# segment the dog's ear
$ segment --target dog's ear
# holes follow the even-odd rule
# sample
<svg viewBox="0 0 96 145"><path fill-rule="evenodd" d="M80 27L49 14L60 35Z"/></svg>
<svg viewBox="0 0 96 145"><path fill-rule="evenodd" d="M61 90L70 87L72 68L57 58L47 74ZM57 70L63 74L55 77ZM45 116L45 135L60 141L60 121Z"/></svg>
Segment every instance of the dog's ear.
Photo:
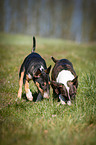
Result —
<svg viewBox="0 0 96 145"><path fill-rule="evenodd" d="M77 75L72 81L73 85L76 85L78 77Z"/></svg>
<svg viewBox="0 0 96 145"><path fill-rule="evenodd" d="M63 84L61 83L59 83L55 81L50 81L51 85L53 85L58 88L64 87L63 86Z"/></svg>
<svg viewBox="0 0 96 145"><path fill-rule="evenodd" d="M33 77L38 78L41 76L41 72L39 68L34 75L33 76Z"/></svg>
<svg viewBox="0 0 96 145"><path fill-rule="evenodd" d="M49 74L50 73L51 65L45 70L44 70L46 74Z"/></svg>
<svg viewBox="0 0 96 145"><path fill-rule="evenodd" d="M78 80L77 82L78 76L76 76L72 81L68 81L68 86L73 85L77 85Z"/></svg>
<svg viewBox="0 0 96 145"><path fill-rule="evenodd" d="M55 86L54 87L54 89L57 95L59 95L60 91L60 90L63 86L64 85L55 81L50 81L51 85Z"/></svg>

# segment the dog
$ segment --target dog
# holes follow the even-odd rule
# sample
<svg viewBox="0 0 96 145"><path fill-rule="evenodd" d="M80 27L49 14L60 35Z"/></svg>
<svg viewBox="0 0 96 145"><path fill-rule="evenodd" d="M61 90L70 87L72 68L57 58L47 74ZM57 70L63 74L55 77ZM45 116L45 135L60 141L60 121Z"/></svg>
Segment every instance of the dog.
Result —
<svg viewBox="0 0 96 145"><path fill-rule="evenodd" d="M33 81L36 85L38 89L38 93L37 100L35 101L40 101L44 98L45 98L49 99L50 91L50 79L49 75L51 67L51 65L47 68L45 60L37 53L35 51L36 44L36 40L34 36L33 37L33 46L32 51L24 60L21 66L19 74L19 86L18 95L17 97L21 99L22 93L22 87L23 83L25 87L26 96L29 101L33 101L33 98L32 93L29 88L29 81L32 80L33 80Z"/></svg>
<svg viewBox="0 0 96 145"><path fill-rule="evenodd" d="M55 64L52 70L51 79L51 85L53 89L53 97L54 95L56 96L57 94L58 98L58 101L59 99L61 104L65 104L67 103L70 107L72 100L75 100L76 92L77 92L78 82L78 76L77 76L72 64L69 60L65 59L57 60L53 57L51 57L51 58Z"/></svg>

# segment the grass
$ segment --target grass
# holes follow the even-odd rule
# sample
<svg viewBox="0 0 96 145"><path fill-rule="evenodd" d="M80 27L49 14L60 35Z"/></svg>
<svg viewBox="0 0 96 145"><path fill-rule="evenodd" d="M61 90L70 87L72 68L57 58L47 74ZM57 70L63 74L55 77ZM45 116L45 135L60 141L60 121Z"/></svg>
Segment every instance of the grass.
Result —
<svg viewBox="0 0 96 145"><path fill-rule="evenodd" d="M18 71L21 64L24 58L31 52L32 44L32 36L16 35L0 33L0 145L20 145L40 145L44 145L46 142L46 145L68 145L72 144L77 145L95 145L96 143L96 83L96 44L79 44L69 41L59 39L55 39L41 38L37 37L37 45L36 52L40 53L46 61L48 67L50 65L54 66L54 64L50 58L51 55L58 59L65 58L69 59L73 64L79 78L79 85L76 98L76 102L71 106L64 105L60 105L55 101L53 104L52 93L52 87L49 93L51 93L50 100L44 100L38 103L26 101L23 97L22 100L15 101L17 97L18 87ZM37 90L33 82L30 82L30 87L34 96ZM23 88L23 96L25 95L24 86Z"/></svg>

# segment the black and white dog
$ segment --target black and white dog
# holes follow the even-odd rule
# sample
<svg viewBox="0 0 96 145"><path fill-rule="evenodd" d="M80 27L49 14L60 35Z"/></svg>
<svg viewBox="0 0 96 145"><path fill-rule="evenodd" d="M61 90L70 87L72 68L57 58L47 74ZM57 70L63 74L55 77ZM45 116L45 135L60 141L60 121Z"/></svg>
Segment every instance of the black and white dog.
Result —
<svg viewBox="0 0 96 145"><path fill-rule="evenodd" d="M50 58L55 62L55 65L52 70L52 76L51 76L52 78L51 85L53 89L53 95L57 95L59 100L60 100L62 104L66 104L67 103L69 105L71 105L71 100L74 100L75 98L78 85L78 81L77 77L78 78L75 71L74 71L72 63L69 60L65 59L57 60L53 57Z"/></svg>
<svg viewBox="0 0 96 145"><path fill-rule="evenodd" d="M36 85L38 89L39 93L37 97L37 100L35 101L39 101L44 98L48 98L49 100L50 83L49 73L51 68L51 65L47 68L45 60L37 53L35 53L35 49L36 43L35 37L33 37L33 46L32 53L29 54L24 60L22 65L21 66L19 74L19 85L18 98L21 98L22 94L22 87L23 83L25 86L25 90L27 99L31 101L33 100L33 97L31 92L29 88L29 81L32 80L33 80Z"/></svg>

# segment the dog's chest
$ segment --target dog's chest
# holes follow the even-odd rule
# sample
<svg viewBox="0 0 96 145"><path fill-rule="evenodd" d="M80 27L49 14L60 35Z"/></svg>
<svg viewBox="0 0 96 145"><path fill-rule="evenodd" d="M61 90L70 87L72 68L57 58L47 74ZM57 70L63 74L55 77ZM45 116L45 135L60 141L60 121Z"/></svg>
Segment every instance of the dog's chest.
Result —
<svg viewBox="0 0 96 145"><path fill-rule="evenodd" d="M68 91L69 89L69 88L67 84L68 81L71 81L75 78L73 74L68 70L64 70L60 71L56 79L57 82L60 83L64 84L67 89Z"/></svg>

